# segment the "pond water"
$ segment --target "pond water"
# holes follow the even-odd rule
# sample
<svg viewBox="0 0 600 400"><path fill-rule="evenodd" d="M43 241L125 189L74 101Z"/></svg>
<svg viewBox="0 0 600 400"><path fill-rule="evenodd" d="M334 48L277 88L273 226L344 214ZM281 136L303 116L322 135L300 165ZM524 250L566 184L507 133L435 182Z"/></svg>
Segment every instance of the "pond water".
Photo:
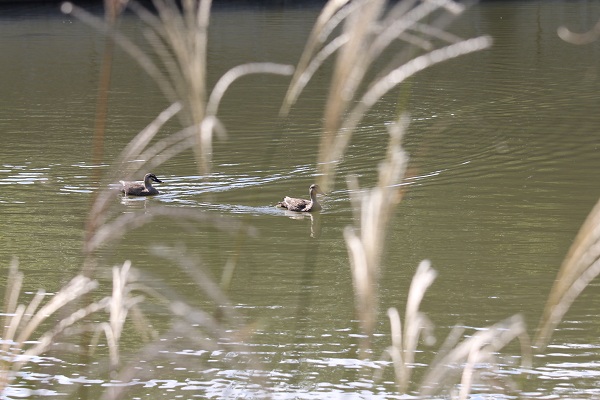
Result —
<svg viewBox="0 0 600 400"><path fill-rule="evenodd" d="M411 79L407 88L411 123L403 144L411 157L405 195L389 225L380 290L381 309L404 306L409 285L419 261L429 259L439 274L421 307L434 322L439 343L454 325L465 326L469 333L521 312L533 334L558 268L583 221L600 196L595 173L600 169L600 42L577 46L560 41L555 30L563 25L578 33L589 30L600 18L600 3L586 1L483 2L470 9L448 29L463 38L489 33L495 41L491 49L437 65ZM133 331L123 339L124 359L136 363L127 398L239 398L260 394L257 381L275 398L396 398L390 365L378 358L391 341L384 311L380 315L372 361L357 358L359 332L354 313L352 283L343 229L355 222L345 178L356 173L362 186L374 185L387 142L386 126L398 116L398 93L379 103L352 142L338 172L334 188L323 201L324 210L302 219L273 207L285 195L304 198L315 178L318 144L331 64L323 66L286 119L277 116L289 79L272 75L242 78L225 96L219 114L228 131L228 139L215 143L211 176L201 176L191 153L184 153L152 171L165 182L157 186L162 193L154 198L126 199L116 195L111 206L115 214L150 213L159 206L200 211L253 228L254 235L247 236L217 228L211 223L187 224L159 218L98 252L97 278L104 279L111 267L130 259L147 283L200 308L212 303L177 263L157 256L151 249L168 245L185 252L217 281L233 259L236 265L226 292L240 322L254 328L253 335L238 336L262 372L235 366L241 353L224 354L199 347L185 337L164 335L169 344L159 348L163 357L134 353L141 344ZM0 148L0 264L6 267L15 256L25 276L25 300L39 287L55 292L81 270L84 227L94 194L101 188L96 172L107 172L129 140L169 105L151 79L122 50L115 50L102 164L94 163L92 142L98 82L104 48L104 36L52 6L1 6L0 11L0 134L4 143ZM214 6L211 22L208 65L210 85L231 67L247 62L264 61L295 64L322 5L310 3L302 7ZM592 284L570 310L545 355L536 357L530 379L518 382L524 395L543 398L590 397L597 394L599 342L598 285ZM122 385L96 361L85 363L69 354L55 352L24 368L8 397L69 394L79 398L96 398L108 388ZM140 43L144 25L131 14L121 20L121 30ZM161 308L146 307L147 314L158 330L169 325L172 316ZM421 345L416 370L421 371L436 349ZM519 368L506 360L506 377L519 373ZM383 380L373 381L373 371L385 367ZM175 122L166 126L164 136L181 128Z"/></svg>

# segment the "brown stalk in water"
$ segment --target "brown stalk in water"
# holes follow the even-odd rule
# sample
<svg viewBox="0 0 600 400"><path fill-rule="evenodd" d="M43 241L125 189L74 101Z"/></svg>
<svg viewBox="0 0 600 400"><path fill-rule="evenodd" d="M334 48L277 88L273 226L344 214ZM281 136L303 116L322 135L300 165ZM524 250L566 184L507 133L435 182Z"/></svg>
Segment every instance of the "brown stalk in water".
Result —
<svg viewBox="0 0 600 400"><path fill-rule="evenodd" d="M589 214L580 228L566 256L561 265L554 283L549 295L537 329L534 344L538 352L543 351L550 341L552 334L572 304L583 291L600 273L600 199ZM573 33L565 27L560 27L557 32L560 38L572 44L581 45L595 41L600 38L600 21L598 21L590 31L581 34Z"/></svg>

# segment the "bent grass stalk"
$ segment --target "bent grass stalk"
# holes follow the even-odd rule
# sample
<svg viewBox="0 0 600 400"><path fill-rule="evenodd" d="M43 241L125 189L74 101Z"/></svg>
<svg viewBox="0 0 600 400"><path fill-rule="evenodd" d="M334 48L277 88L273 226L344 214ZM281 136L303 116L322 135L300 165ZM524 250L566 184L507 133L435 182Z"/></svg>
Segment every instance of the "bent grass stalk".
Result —
<svg viewBox="0 0 600 400"><path fill-rule="evenodd" d="M600 202L599 200L582 225L560 268L541 317L534 343L538 351L542 351L548 344L555 328L559 324L573 302L592 280L600 274Z"/></svg>
<svg viewBox="0 0 600 400"><path fill-rule="evenodd" d="M515 315L501 322L477 331L471 336L459 342L465 330L457 326L453 329L437 352L416 392L420 398L431 398L442 394L458 384L459 391L452 398L467 399L482 368L506 387L514 390L515 386L509 378L496 372L498 361L497 353L517 338L521 343L521 368L526 370L532 367L532 351L524 320L521 315ZM415 367L415 357L418 343L421 339L428 345L434 344L433 324L427 316L418 310L425 293L437 276L437 272L432 269L429 260L420 263L412 280L408 295L403 326L399 311L395 308L387 309L390 322L391 345L386 350L383 359L389 357L392 361L398 393L407 394L412 386L412 372ZM383 371L379 370L374 377L375 382L380 380Z"/></svg>
<svg viewBox="0 0 600 400"><path fill-rule="evenodd" d="M290 86L281 113L286 114L316 70L334 52L338 52L329 97L326 104L325 119L319 154L319 171L324 188L330 188L337 164L342 157L355 130L362 119L377 102L391 90L415 74L438 63L490 47L491 39L486 36L464 40L420 22L441 7L454 14L461 13L463 6L453 2L400 3L391 9L389 19L384 18L385 1L359 1L350 6L343 1L331 1L324 9L311 35ZM387 224L400 195L395 192L405 172L406 157L400 145L402 134L409 121L401 118L390 130L390 142L385 161L379 166L379 178L377 186L370 190L360 191L355 178L349 177L348 183L359 223L359 228L347 227L344 231L351 265L357 316L364 336L359 343L361 357L367 357L371 351L371 340L377 318L378 300L377 284L380 273L380 262ZM523 365L530 365L529 342L521 316L516 316L475 334L455 347L453 341L460 337L455 330L443 346L448 353L432 366L421 387L421 393L433 393L436 381L444 379L453 369L447 365L466 362L462 376L459 397L466 398L471 390L475 364L484 361L495 362L494 354L517 336L522 339ZM410 290L403 334L401 321L397 311L393 308L388 311L392 332L392 345L388 350L393 362L399 392L406 393L409 387L417 344L422 332L427 339L431 339L432 323L418 309L424 293L436 276L425 261L420 265ZM358 92L371 65L397 38L421 47L424 53L409 60L396 59L385 67L379 77L371 81L363 95ZM345 24L342 33L326 45L326 38L343 20ZM440 39L449 43L439 47L433 39Z"/></svg>
<svg viewBox="0 0 600 400"><path fill-rule="evenodd" d="M534 343L537 351L542 352L550 342L552 334L572 304L581 293L600 273L600 199L586 218L575 238L566 256L561 265L548 298L538 326ZM558 27L557 34L564 41L577 45L584 45L600 39L600 20L588 32L580 33L574 33L564 26Z"/></svg>
<svg viewBox="0 0 600 400"><path fill-rule="evenodd" d="M490 372L494 370L498 364L497 353L515 339L519 339L521 343L522 354L521 360L522 368L526 369L531 367L532 360L530 343L523 318L519 315L515 315L498 323L478 331L458 344L452 345L450 350L432 363L420 386L419 395L426 398L434 395L451 387L451 380L462 370L458 399L467 399L472 387L476 367L480 369L485 365ZM500 378L507 381L509 378ZM451 335L456 339L456 335Z"/></svg>
<svg viewBox="0 0 600 400"><path fill-rule="evenodd" d="M401 140L408 125L408 117L404 116L389 127L390 139L385 160L380 164L378 184L374 189L360 190L354 179L348 179L354 207L357 212L356 220L361 224L359 228L346 227L344 234L348 249L355 292L356 312L364 338L359 343L361 357L368 357L372 352L371 341L378 315L378 295L377 288L380 272L380 263L387 225L401 196L399 187L406 168L407 157L401 146ZM420 388L420 394L426 397L450 386L449 381L456 373L457 367L464 364L458 397L462 399L467 397L473 384L475 366L485 362L496 366L496 353L516 338L520 339L522 346L522 367L528 369L531 365L531 348L522 316L515 316L479 332L457 345L460 336L456 331L450 335L442 348L444 356L434 360ZM392 344L386 351L393 363L397 388L400 393L407 393L410 387L417 346L422 336L427 344L433 342L433 324L425 314L418 310L425 293L437 275L428 261L423 261L418 267L410 287L406 306L404 326L395 307L387 310L390 321ZM438 385L442 381L449 384Z"/></svg>
<svg viewBox="0 0 600 400"><path fill-rule="evenodd" d="M423 22L441 9L455 16L464 10L464 6L452 1L433 2L399 2L387 10L388 4L380 0L367 0L352 2L331 0L323 9L308 40L282 106L280 114L287 114L314 73L330 56L337 52L331 86L326 106L323 130L319 148L318 166L321 186L326 190L330 190L334 180L336 166L342 158L355 129L366 114L380 98L414 74L443 61L489 47L492 40L487 36L465 40L445 32L437 26ZM425 53L413 59L409 51L395 58L382 68L379 76L369 81L368 73L384 52L397 41L403 41L419 48ZM339 34L328 42L328 38L340 30ZM360 88L366 85L368 89L363 95Z"/></svg>
<svg viewBox="0 0 600 400"><path fill-rule="evenodd" d="M239 370L260 371L261 367L249 351L245 344L254 331L254 327L250 325L244 326L234 307L232 307L226 294L195 257L190 257L182 247L170 247L157 245L151 250L154 254L162 258L166 264L171 263L194 283L206 297L214 303L218 312L209 312L194 306L178 295L176 287L173 293L169 293L162 283L158 290L165 294L165 304L173 319L167 331L161 333L160 340L149 341L129 363L125 364L113 378L123 382L129 382L136 378L156 379L156 376L146 374L145 370L139 368L138 360L142 360L146 363L159 358L164 359L175 358L179 367L189 364L189 369L196 369L205 362L195 357L177 357L178 351L173 351L171 342L175 341L181 345L182 339L186 341L186 348L202 349L211 352L223 352L227 354L238 354L237 361L231 360L227 361L230 369L236 362L242 364ZM125 385L107 388L101 399L115 399L124 398L125 392L131 388ZM265 387L264 376L251 375L250 382Z"/></svg>
<svg viewBox="0 0 600 400"><path fill-rule="evenodd" d="M147 26L145 35L160 64L156 63L152 57L109 24L70 3L62 4L63 12L72 14L82 21L112 37L116 44L122 47L155 81L165 96L173 103L130 142L121 154L111 171L110 183L116 175L127 181L143 169L152 170L184 151L194 148L200 173L207 174L210 170L213 134L225 135L225 129L217 115L219 104L228 88L237 80L250 74L273 74L286 76L293 74L293 66L272 63L252 63L234 67L219 80L211 92L206 86L206 45L211 1L206 0L198 1L183 0L181 11L175 1L155 0L154 5L159 15L153 14L135 2L129 2L129 6ZM111 236L97 234L109 220L111 199L114 192L105 188L94 203L88 224L88 241L94 241L95 245L85 244L86 254L91 257L89 250L102 246L96 239ZM175 115L179 115L187 128L158 140L150 145L164 125ZM86 263L86 270L90 270L94 264L91 260Z"/></svg>
<svg viewBox="0 0 600 400"><path fill-rule="evenodd" d="M107 34L151 76L168 100L181 105L180 117L184 126L193 131L193 141L178 150L194 149L200 172L206 174L210 172L213 134L225 131L216 116L218 102L227 88L236 80L248 74L273 74L286 76L293 74L293 68L288 65L269 63L253 63L235 67L218 82L212 92L206 86L206 50L211 0L194 1L190 0L182 1L181 11L175 2L164 0L154 0L153 4L158 14L154 15L137 3L131 1L128 5L146 25L145 37L160 64L156 63L152 57L125 36L114 30L106 23L70 3L65 3L62 7L63 12L71 14L93 27ZM218 128L216 133L213 128Z"/></svg>

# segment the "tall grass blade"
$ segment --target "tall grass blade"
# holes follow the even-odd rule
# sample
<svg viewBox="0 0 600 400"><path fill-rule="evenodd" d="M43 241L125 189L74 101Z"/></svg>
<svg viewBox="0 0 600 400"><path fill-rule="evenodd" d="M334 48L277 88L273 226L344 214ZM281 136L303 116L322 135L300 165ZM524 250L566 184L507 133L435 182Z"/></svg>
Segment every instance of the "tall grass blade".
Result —
<svg viewBox="0 0 600 400"><path fill-rule="evenodd" d="M324 126L319 149L318 163L320 183L327 191L331 188L337 164L343 155L355 129L362 118L381 97L412 75L434 64L488 47L492 41L486 36L470 40L464 40L443 30L441 26L445 25L445 20L440 17L432 24L423 22L440 8L452 15L457 15L465 9L464 5L451 1L406 1L390 6L383 0L365 0L352 2L331 0L327 3L315 24L296 69L281 109L281 114L286 115L318 68L334 53L338 53L325 110ZM360 96L360 87L368 83L367 72L391 44L399 39L429 52L410 61L398 57L383 69L385 73L368 85L371 89ZM435 50L434 40L441 40L451 44ZM327 43L331 35L342 24L342 31Z"/></svg>
<svg viewBox="0 0 600 400"><path fill-rule="evenodd" d="M431 333L433 325L425 315L419 311L420 305L425 293L436 278L437 272L432 269L429 261L425 260L420 263L411 283L407 300L402 348L403 354L402 372L398 384L399 390L402 394L406 392L410 383L411 373L413 366L418 343L422 332L425 331L425 336L428 342L432 339Z"/></svg>
<svg viewBox="0 0 600 400"><path fill-rule="evenodd" d="M600 201L598 201L582 225L559 270L555 281L547 300L543 314L538 326L536 337L534 343L538 351L542 351L546 347L550 340L553 332L577 297L600 272Z"/></svg>
<svg viewBox="0 0 600 400"><path fill-rule="evenodd" d="M314 71L320 64L314 65L311 72L307 78L307 68L313 61L313 57L318 53L331 32L336 26L344 20L347 14L343 12L342 18L335 18L336 14L342 14L340 10L351 1L348 0L329 0L321 12L312 30L297 67L287 92L280 111L280 115L287 115L291 107L296 101L300 93ZM348 6L346 10L351 11L353 6ZM358 1L353 4L360 4Z"/></svg>
<svg viewBox="0 0 600 400"><path fill-rule="evenodd" d="M403 178L406 167L407 157L401 146L401 140L408 123L408 117L402 116L399 121L389 127L390 136L386 158L379 166L379 178L376 187L368 190L360 190L355 177L349 177L348 184L351 191L351 197L359 223L359 228L346 227L344 231L351 267L353 285L355 292L355 308L362 332L365 336L359 344L361 357L367 357L371 349L371 341L378 315L378 301L377 284L380 273L380 264L387 227L397 203L397 186Z"/></svg>
<svg viewBox="0 0 600 400"><path fill-rule="evenodd" d="M425 293L434 280L437 274L430 266L430 262L426 260L420 263L411 283L406 307L404 329L403 331L400 315L395 307L388 309L388 317L390 322L392 345L386 349L392 360L397 388L400 394L407 393L410 385L418 342L422 337L427 344L434 340L432 333L433 325L425 315L419 311L420 304Z"/></svg>
<svg viewBox="0 0 600 400"><path fill-rule="evenodd" d="M460 391L458 398L463 399L468 397L473 383L474 369L480 365L497 365L496 353L515 339L520 339L522 346L522 364L524 368L531 368L531 355L529 338L526 332L525 322L520 315L515 315L477 332L454 347L443 358L436 360L436 363L431 365L420 386L419 395L425 398L429 398L450 387L452 382L462 368Z"/></svg>
<svg viewBox="0 0 600 400"><path fill-rule="evenodd" d="M104 305L103 300L75 310L57 323L52 323L52 319L57 312L65 309L97 287L97 282L80 275L74 278L65 286L51 297L46 303L41 305L47 293L40 289L33 297L28 305L19 304L19 299L23 274L18 271L17 261L13 260L10 268L8 281L9 287L4 303L5 323L2 340L0 363L0 394L10 384L18 371L34 357L38 356L49 350L57 337L66 333L67 328L80 321L91 313L102 309ZM51 328L42 328L42 325L48 323Z"/></svg>
<svg viewBox="0 0 600 400"><path fill-rule="evenodd" d="M575 33L570 30L566 27L562 26L557 29L557 33L560 38L565 41L577 45L583 45L591 43L600 39L600 20L588 31L583 33Z"/></svg>

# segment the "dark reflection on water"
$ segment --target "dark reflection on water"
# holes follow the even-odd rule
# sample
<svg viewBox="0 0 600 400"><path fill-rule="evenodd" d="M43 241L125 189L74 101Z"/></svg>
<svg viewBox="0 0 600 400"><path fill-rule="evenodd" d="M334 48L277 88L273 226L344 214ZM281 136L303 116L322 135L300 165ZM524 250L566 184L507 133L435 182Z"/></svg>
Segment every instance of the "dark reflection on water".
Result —
<svg viewBox="0 0 600 400"><path fill-rule="evenodd" d="M404 143L411 158L404 197L391 224L381 287L381 307L403 307L410 280L420 259L429 258L440 274L422 306L437 326L440 340L455 323L474 330L518 312L523 313L532 333L558 267L580 225L600 195L595 179L600 166L598 127L599 59L598 44L580 47L562 43L554 32L562 23L576 31L588 30L600 16L599 4L582 2L485 2L471 9L451 30L465 37L489 32L495 40L493 49L434 67L411 80L407 87L412 122ZM184 247L199 258L217 281L232 254L241 254L229 292L233 304L258 330L248 348L263 363L265 379L275 398L393 398L393 383L388 362L358 360L356 356L357 332L352 302L354 297L342 229L354 222L344 176L356 173L362 186L372 185L387 142L386 125L397 118L399 99L407 93L392 93L370 113L349 147L333 191L323 201L323 212L308 217L273 207L284 196L304 197L315 178L315 162L330 66L326 64L285 121L276 117L288 81L280 77L247 77L236 83L224 99L219 113L228 130L228 140L215 143L213 173L200 177L191 154L184 153L153 172L163 181L155 198L134 199L116 195L113 206L119 213L152 212L155 206L191 208L227 217L256 228L258 235L237 243L230 234L202 225L192 228L158 218L150 228L137 230L101 254L104 268L130 259L149 276L198 306L208 302L184 273L173 273L174 266L153 256L149 248L158 243ZM40 286L54 292L79 270L84 223L93 194L101 185L92 178L97 168L104 172L130 139L168 105L152 82L120 50L115 54L104 165L91 165L91 135L103 37L60 13L7 17L0 23L0 71L5 78L0 103L0 239L0 260L5 266L14 254L20 258L29 295ZM210 83L235 64L253 61L295 63L319 8L217 8L213 14L209 58ZM522 383L531 396L589 397L597 394L597 285L589 288L571 310L545 355L537 357L532 380ZM182 346L175 339L169 352L187 357L181 364L146 359L142 369L161 378L134 382L133 394L193 397L240 397L261 391L250 382L251 371L229 367L226 361L241 358L236 354L219 354ZM64 357L39 359L20 376L23 384L8 395L50 396L70 391L73 383L91 385L95 393L112 384ZM388 323L381 317L374 360L389 343ZM141 38L141 24L128 15L122 22L122 29L137 40ZM426 348L417 358L417 377L433 354ZM508 376L519 372L513 359L501 366ZM372 369L387 367L382 381L373 382ZM166 127L164 136L179 129L175 122ZM166 325L167 315L153 316ZM188 365L202 358L202 367Z"/></svg>

